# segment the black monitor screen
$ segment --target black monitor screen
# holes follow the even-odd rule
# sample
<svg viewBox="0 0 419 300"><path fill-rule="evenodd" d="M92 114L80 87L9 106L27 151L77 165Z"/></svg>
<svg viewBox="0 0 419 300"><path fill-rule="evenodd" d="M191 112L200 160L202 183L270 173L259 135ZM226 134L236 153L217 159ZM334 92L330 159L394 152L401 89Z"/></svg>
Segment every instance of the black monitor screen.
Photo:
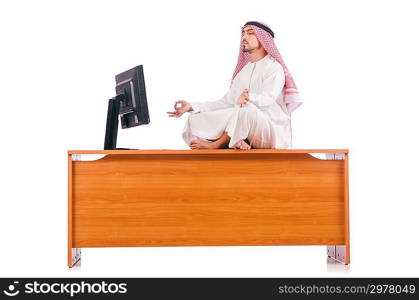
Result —
<svg viewBox="0 0 419 300"><path fill-rule="evenodd" d="M128 148L116 148L117 144L118 126L118 116L120 116L122 129L128 128L150 123L144 78L142 64L120 74L116 75L116 96L108 100L108 107L105 138L104 150L124 149Z"/></svg>
<svg viewBox="0 0 419 300"><path fill-rule="evenodd" d="M119 113L121 120L121 128L128 128L150 123L144 79L143 66L140 65L115 76L116 82L116 95L124 95L124 100L120 101Z"/></svg>

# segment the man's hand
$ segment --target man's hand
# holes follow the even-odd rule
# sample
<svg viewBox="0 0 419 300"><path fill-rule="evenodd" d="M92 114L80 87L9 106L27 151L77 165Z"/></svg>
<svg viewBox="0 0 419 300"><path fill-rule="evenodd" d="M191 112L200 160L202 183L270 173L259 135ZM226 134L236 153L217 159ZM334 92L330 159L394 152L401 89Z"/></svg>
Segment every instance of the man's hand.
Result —
<svg viewBox="0 0 419 300"><path fill-rule="evenodd" d="M239 103L240 107L242 107L247 104L248 101L250 101L248 91L248 89L244 89L240 96L239 95L238 101L238 105Z"/></svg>
<svg viewBox="0 0 419 300"><path fill-rule="evenodd" d="M186 101L182 100L178 100L177 102L176 100L174 107L175 111L171 112L167 112L168 115L169 113L169 117L177 117L177 118L181 116L186 112L191 111L192 109L191 105ZM180 105L180 106L178 105L179 103Z"/></svg>

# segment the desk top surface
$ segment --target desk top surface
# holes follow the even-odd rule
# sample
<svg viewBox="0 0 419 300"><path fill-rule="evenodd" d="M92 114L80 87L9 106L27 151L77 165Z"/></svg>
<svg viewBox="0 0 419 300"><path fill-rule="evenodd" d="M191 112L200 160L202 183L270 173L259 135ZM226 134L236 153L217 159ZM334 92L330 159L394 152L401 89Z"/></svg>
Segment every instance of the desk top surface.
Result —
<svg viewBox="0 0 419 300"><path fill-rule="evenodd" d="M236 153L245 154L262 154L285 153L349 153L349 149L252 149L248 150L230 149L211 149L189 150L181 150L159 149L145 149L143 150L68 150L68 155L75 154L160 154L186 154L190 155L201 154L213 154L217 153L224 154L238 154Z"/></svg>

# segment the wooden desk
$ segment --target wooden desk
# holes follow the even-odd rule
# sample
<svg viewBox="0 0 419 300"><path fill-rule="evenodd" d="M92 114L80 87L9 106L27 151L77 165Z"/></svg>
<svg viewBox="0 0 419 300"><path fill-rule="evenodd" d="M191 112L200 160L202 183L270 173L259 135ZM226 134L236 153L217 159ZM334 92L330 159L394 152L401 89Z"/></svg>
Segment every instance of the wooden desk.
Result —
<svg viewBox="0 0 419 300"><path fill-rule="evenodd" d="M102 150L68 151L68 266L71 267L80 260L81 254L80 248L103 247L182 246L304 245L326 245L328 256L346 264L350 263L349 238L348 149L257 149L245 150L219 149L215 150Z"/></svg>

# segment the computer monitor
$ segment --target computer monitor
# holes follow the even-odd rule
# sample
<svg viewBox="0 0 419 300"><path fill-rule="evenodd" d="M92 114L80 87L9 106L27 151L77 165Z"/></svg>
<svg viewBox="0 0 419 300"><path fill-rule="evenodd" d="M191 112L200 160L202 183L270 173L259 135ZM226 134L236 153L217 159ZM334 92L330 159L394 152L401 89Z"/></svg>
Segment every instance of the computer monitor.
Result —
<svg viewBox="0 0 419 300"><path fill-rule="evenodd" d="M140 65L115 76L116 82L116 96L108 100L108 106L104 150L125 150L129 148L116 148L119 122L117 117L120 117L122 129L129 128L150 123L143 70L143 66Z"/></svg>

